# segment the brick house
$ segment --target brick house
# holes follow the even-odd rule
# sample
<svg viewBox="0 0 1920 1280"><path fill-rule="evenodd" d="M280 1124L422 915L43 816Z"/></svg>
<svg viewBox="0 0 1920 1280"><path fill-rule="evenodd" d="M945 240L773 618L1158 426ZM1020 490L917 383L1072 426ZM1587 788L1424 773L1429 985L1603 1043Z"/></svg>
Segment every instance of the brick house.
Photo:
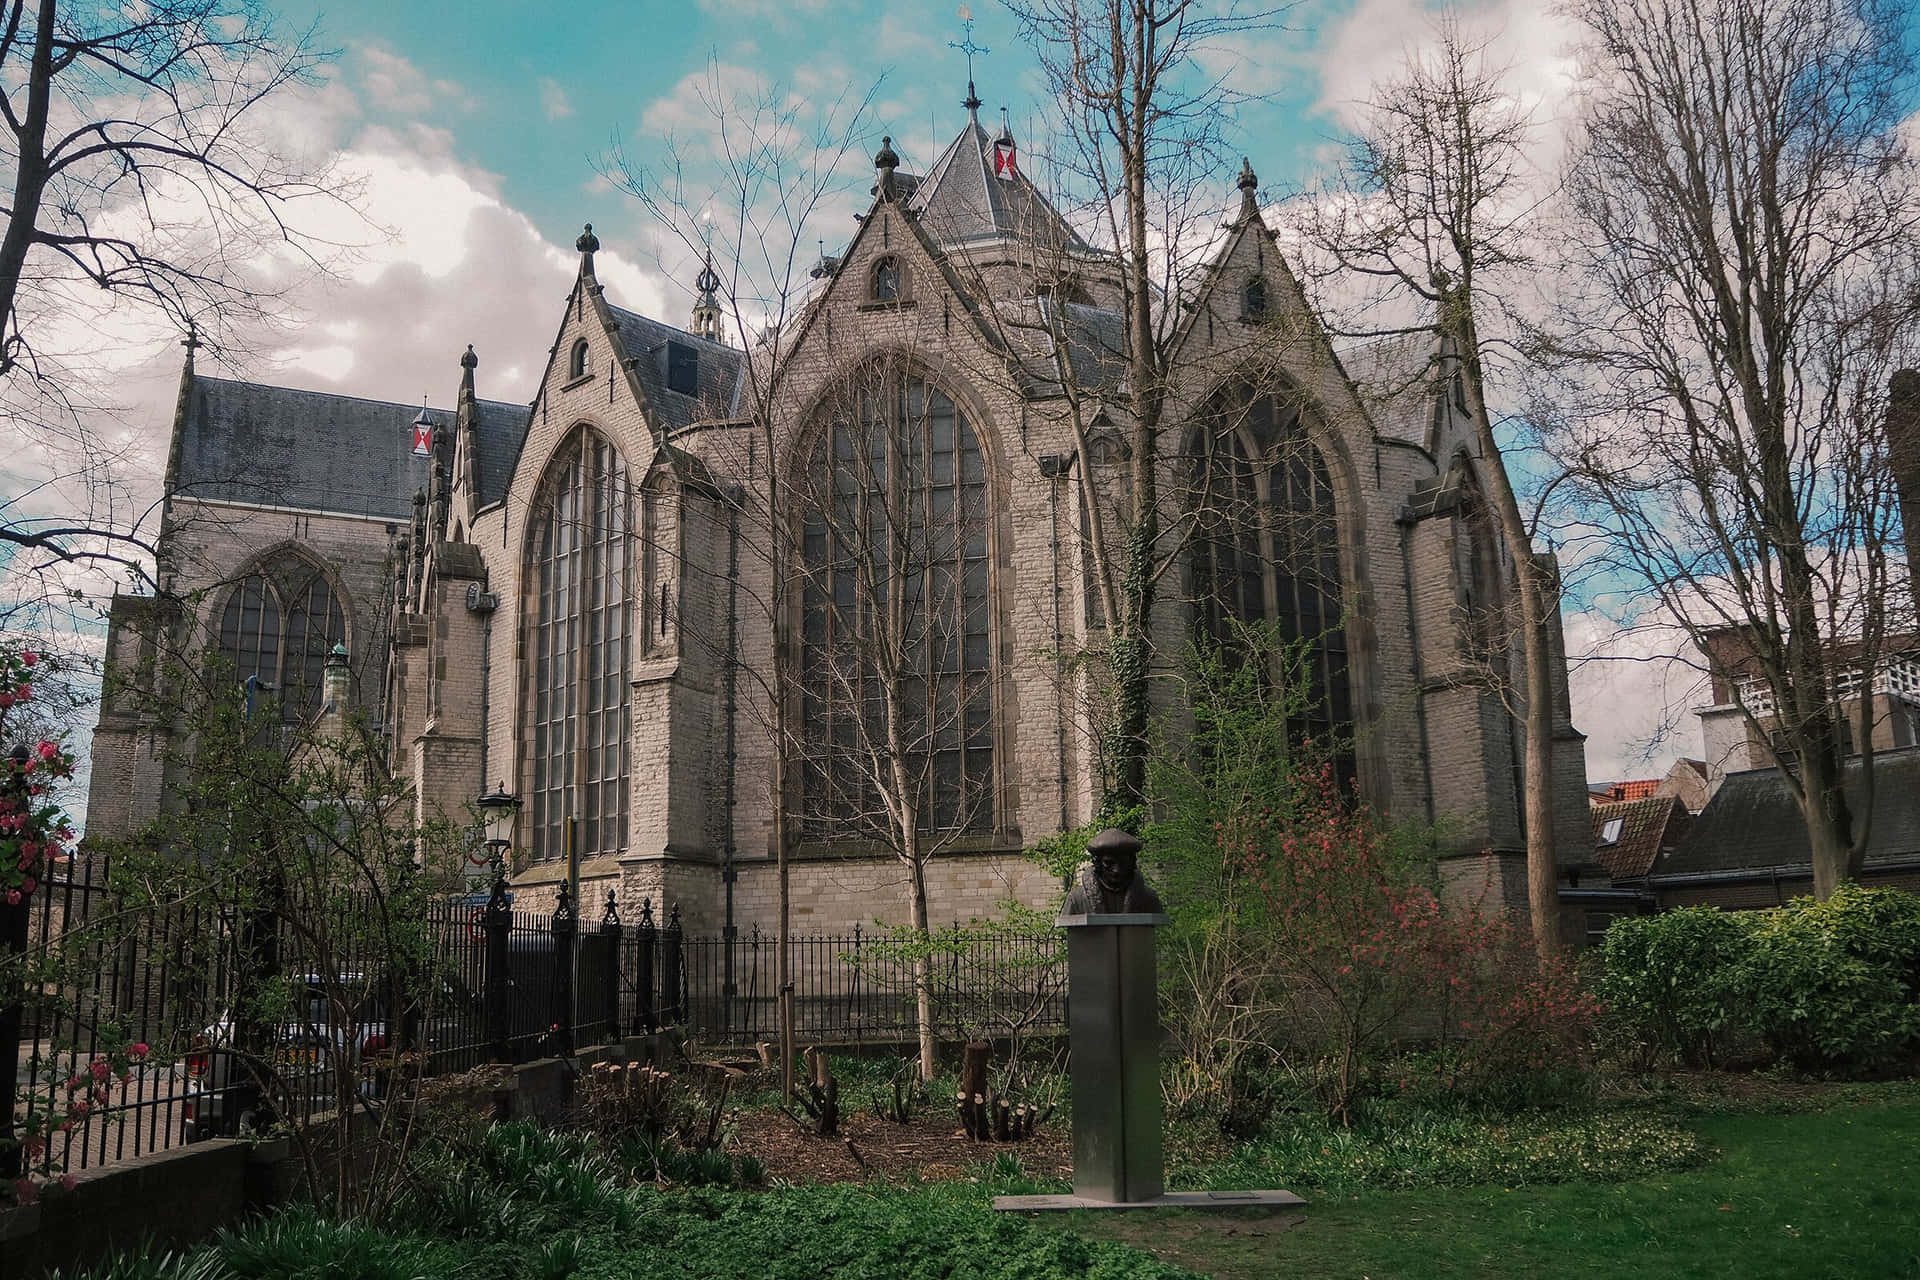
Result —
<svg viewBox="0 0 1920 1280"><path fill-rule="evenodd" d="M773 921L773 735L767 532L742 516L768 479L746 419L754 361L721 340L717 276L703 270L687 328L620 308L596 278L591 227L537 393L525 406L485 399L479 355L461 354L452 407L422 409L204 377L187 361L172 429L161 567L166 602L125 596L113 606L109 661L133 671L162 627L276 689L287 708L311 707L324 654L337 641L350 651L356 699L383 732L423 811L459 815L498 780L519 796L517 893L536 903L564 878L569 831L587 901L605 890L677 903L695 931ZM937 522L961 506L982 513L979 528L951 538L942 618L957 644L926 659L928 686L953 690L960 732L925 747L936 796L927 822L948 836L930 885L935 920L983 914L1009 896L1044 902L1058 887L1019 851L1091 817L1098 772L1081 675L1062 655L1101 651L1084 546L1083 494L1110 495L1126 465L1120 282L1112 260L1081 241L1021 169L1011 135L984 129L970 93L966 126L923 176L898 172L889 147L878 156L874 200L850 243L823 264L788 342L788 375L773 409L777 464L796 477L841 464L823 443L835 387L879 369L902 462L889 486ZM1308 645L1314 695L1302 727L1352 741L1340 765L1360 798L1388 817L1443 824L1445 881L1524 905L1520 724L1497 677L1508 641L1489 633L1512 577L1481 500L1480 464L1446 352L1423 336L1335 351L1278 250L1243 167L1239 204L1211 261L1184 289L1163 475L1206 475L1243 500L1207 523L1158 596L1159 663L1170 678L1191 632L1228 616L1276 622ZM805 830L793 883L795 928L813 932L905 915L898 862L833 835L830 822ZM164 802L164 726L120 701L105 706L95 740L91 829L124 832ZM1582 737L1571 724L1562 674L1555 710L1556 841L1569 868L1591 858ZM800 729L830 745L849 710L807 679L819 639L798 626L791 661ZM838 785L826 767L794 761L788 803L816 813ZM1084 457L1068 424L1068 382L1098 401ZM1180 682L1166 678L1155 697L1176 711Z"/></svg>

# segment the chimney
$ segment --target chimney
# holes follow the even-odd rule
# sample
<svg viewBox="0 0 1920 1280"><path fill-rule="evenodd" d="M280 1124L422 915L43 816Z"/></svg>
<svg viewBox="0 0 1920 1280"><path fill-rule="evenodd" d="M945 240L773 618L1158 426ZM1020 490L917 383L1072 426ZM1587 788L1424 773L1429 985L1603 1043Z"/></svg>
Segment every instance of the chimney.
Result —
<svg viewBox="0 0 1920 1280"><path fill-rule="evenodd" d="M1920 371L1909 369L1894 373L1890 382L1885 428L1891 469L1898 496L1911 592L1916 611L1915 624L1920 625L1920 542Z"/></svg>

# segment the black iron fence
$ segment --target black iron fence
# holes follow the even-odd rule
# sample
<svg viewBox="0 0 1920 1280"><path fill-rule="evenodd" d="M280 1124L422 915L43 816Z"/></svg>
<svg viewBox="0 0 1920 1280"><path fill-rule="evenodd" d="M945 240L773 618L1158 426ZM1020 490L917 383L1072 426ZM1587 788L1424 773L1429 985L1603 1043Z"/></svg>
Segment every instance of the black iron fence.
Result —
<svg viewBox="0 0 1920 1280"><path fill-rule="evenodd" d="M18 1165L29 1116L70 1110L74 1081L103 1062L130 1067L126 1079L88 1087L85 1111L52 1134L52 1157L70 1171L163 1149L210 1134L232 1133L258 1117L298 1120L370 1097L383 1074L399 1064L430 1074L566 1054L586 1045L675 1026L701 1042L744 1045L778 1038L778 950L773 936L755 929L728 938L686 937L675 906L658 919L650 900L634 909L611 892L584 912L564 897L554 913L515 911L503 901L435 900L388 932L366 927L368 918L393 908L373 895L337 894L304 906L252 890L245 897L202 893L155 910L118 891L105 859L78 860L13 913L6 942L36 977L14 1023L0 1018L0 1097L15 1103L0 1160ZM1052 935L977 929L946 931L931 949L855 928L844 936L793 936L788 949L796 1037L806 1043L911 1043L918 1027L919 966L936 1030L943 1038L1052 1030L1065 1026L1064 964ZM142 1062L124 1061L136 1043L151 1047ZM261 990L278 992L277 1004L257 1001Z"/></svg>

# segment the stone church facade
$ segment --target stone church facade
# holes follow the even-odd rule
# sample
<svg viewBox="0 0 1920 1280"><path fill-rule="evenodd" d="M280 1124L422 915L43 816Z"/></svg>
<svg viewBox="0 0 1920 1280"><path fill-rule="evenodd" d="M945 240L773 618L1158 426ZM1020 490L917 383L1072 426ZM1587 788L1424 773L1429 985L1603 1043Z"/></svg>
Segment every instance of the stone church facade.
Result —
<svg viewBox="0 0 1920 1280"><path fill-rule="evenodd" d="M549 900L575 859L584 897L676 903L693 931L772 926L776 909L773 780L780 755L794 824L793 922L802 933L907 917L901 862L858 833L875 789L846 763L873 694L872 671L843 663L863 564L829 514L795 514L814 492L912 539L926 563L886 568L894 600L914 592L926 619L911 644L922 824L935 847L926 888L934 922L988 915L1006 898L1048 903L1060 887L1020 850L1092 817L1100 789L1082 655L1103 646L1085 503L1118 501L1128 442L1118 269L1083 243L1023 173L1010 134L990 135L970 100L968 125L923 176L904 173L883 146L871 206L844 252L822 261L806 304L781 335L746 352L720 341L718 279L707 268L686 329L619 308L596 278L591 227L537 393L525 406L483 399L484 367L468 347L450 409L425 409L204 377L188 358L171 432L158 598L120 597L111 616L109 663L134 672L163 627L267 687L290 715L318 714L323 655L345 643L357 700L426 813L461 816L498 781L520 798L513 885L523 905ZM1310 695L1300 729L1346 742L1338 766L1360 799L1391 819L1440 824L1447 881L1524 904L1520 724L1498 675L1512 645L1493 627L1512 576L1478 501L1480 466L1443 350L1417 336L1336 352L1281 257L1243 169L1239 204L1211 261L1179 300L1162 473L1180 562L1164 577L1155 618L1161 666L1173 678L1188 637L1236 618L1270 622L1303 644ZM95 738L89 832L124 834L165 804L167 725L110 695ZM1555 720L1556 840L1567 868L1591 860L1582 739L1570 722L1562 678ZM790 715L773 715L776 631ZM1179 680L1167 678L1156 695L1177 721Z"/></svg>

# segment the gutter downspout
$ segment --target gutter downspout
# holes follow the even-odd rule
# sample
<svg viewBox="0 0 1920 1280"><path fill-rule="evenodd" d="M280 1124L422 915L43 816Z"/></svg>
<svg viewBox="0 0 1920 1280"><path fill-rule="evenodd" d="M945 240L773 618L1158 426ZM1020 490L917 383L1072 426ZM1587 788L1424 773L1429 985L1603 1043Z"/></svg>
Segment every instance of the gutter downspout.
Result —
<svg viewBox="0 0 1920 1280"><path fill-rule="evenodd" d="M738 503L730 503L728 537L728 609L724 687L724 762L723 805L725 816L722 877L724 901L723 952L722 1025L731 1028L732 1003L736 989L733 946L737 933L735 922L735 885L737 880L735 832L736 776L737 650L739 515Z"/></svg>
<svg viewBox="0 0 1920 1280"><path fill-rule="evenodd" d="M1060 490L1073 463L1073 455L1048 454L1039 459L1041 475L1048 480L1050 528L1052 635L1055 672L1055 702L1058 816L1059 830L1064 833L1070 826L1068 745L1066 735L1064 633L1062 610L1063 589L1061 567Z"/></svg>

